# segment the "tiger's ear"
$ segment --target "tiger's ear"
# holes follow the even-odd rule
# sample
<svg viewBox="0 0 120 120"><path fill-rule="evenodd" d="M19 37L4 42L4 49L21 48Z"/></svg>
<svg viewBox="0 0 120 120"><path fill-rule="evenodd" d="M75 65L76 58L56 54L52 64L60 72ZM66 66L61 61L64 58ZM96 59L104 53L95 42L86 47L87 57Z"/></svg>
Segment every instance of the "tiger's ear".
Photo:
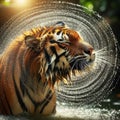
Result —
<svg viewBox="0 0 120 120"><path fill-rule="evenodd" d="M56 26L63 26L64 28L65 24L63 21L58 21L55 25Z"/></svg>
<svg viewBox="0 0 120 120"><path fill-rule="evenodd" d="M63 21L57 21L59 22L55 23L55 26L58 27L59 26L69 28Z"/></svg>
<svg viewBox="0 0 120 120"><path fill-rule="evenodd" d="M33 36L32 35L28 35L26 36L25 37L25 42L26 46L27 46L34 49L34 50L38 51L40 47L39 45L40 41Z"/></svg>

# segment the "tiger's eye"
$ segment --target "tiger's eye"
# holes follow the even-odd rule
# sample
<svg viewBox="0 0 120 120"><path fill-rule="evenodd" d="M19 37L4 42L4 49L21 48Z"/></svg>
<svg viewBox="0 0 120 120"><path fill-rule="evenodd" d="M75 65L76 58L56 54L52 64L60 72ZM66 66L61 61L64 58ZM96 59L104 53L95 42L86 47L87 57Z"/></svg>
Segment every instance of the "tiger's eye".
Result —
<svg viewBox="0 0 120 120"><path fill-rule="evenodd" d="M51 42L52 44L57 42L54 40L50 40L50 44Z"/></svg>
<svg viewBox="0 0 120 120"><path fill-rule="evenodd" d="M63 39L58 39L58 41L63 41Z"/></svg>

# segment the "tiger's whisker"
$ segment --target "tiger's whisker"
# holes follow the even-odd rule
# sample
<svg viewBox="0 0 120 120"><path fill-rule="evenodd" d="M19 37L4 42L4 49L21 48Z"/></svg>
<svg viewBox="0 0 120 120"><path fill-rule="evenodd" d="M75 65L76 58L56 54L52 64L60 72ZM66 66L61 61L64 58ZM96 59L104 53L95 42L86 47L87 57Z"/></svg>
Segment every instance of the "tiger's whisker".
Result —
<svg viewBox="0 0 120 120"><path fill-rule="evenodd" d="M100 53L107 50L108 47L107 46L99 50L95 50L95 53Z"/></svg>

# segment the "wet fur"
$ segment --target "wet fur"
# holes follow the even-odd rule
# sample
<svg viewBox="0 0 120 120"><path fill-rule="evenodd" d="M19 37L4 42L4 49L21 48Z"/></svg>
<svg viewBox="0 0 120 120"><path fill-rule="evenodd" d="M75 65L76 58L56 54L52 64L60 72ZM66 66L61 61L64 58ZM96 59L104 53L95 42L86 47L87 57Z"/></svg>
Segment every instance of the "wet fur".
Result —
<svg viewBox="0 0 120 120"><path fill-rule="evenodd" d="M41 28L36 28L24 33L24 34L12 41L10 45L6 47L6 49L1 56L0 61L0 113L6 115L13 114L11 115L16 115L24 112L35 113L47 114L47 115L55 112L56 101L56 97L54 89L54 84L59 81L61 81L65 78L70 77L71 72L75 71L76 67L73 68L75 69L71 69L71 65L69 63L75 56L83 54L83 53L82 49L86 49L84 51L88 49L92 51L93 48L89 45L78 44L80 39L81 42L83 41L77 33L77 32L72 30L65 27L43 27ZM66 41L56 41L55 34L60 34L61 30L63 34L67 35L68 36L64 36ZM75 48L80 48L78 49ZM76 60L75 58L74 61Z"/></svg>

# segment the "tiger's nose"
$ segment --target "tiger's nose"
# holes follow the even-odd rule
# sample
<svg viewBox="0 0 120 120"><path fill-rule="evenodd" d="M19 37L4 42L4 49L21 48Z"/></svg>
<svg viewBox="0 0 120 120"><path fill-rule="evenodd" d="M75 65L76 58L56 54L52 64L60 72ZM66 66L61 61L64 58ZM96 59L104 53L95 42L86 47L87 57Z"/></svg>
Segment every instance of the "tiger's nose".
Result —
<svg viewBox="0 0 120 120"><path fill-rule="evenodd" d="M93 62L95 59L95 51L94 53L93 49L90 49L86 51L85 49L84 54L86 57L88 62Z"/></svg>
<svg viewBox="0 0 120 120"><path fill-rule="evenodd" d="M80 45L84 54L87 55L91 56L92 55L94 50L92 46L88 43L86 42L82 42L84 43L80 43L82 44Z"/></svg>
<svg viewBox="0 0 120 120"><path fill-rule="evenodd" d="M90 61L94 61L95 59L95 55L94 48L89 44L85 42L82 44L82 49L83 53L89 60Z"/></svg>
<svg viewBox="0 0 120 120"><path fill-rule="evenodd" d="M88 49L86 49L85 48L84 53L87 58L88 61L91 62L95 60L95 53L93 48L92 47Z"/></svg>
<svg viewBox="0 0 120 120"><path fill-rule="evenodd" d="M87 42L83 41L78 44L78 45L80 49L81 49L83 53L87 55L91 55L94 49L93 49L92 45L91 45Z"/></svg>
<svg viewBox="0 0 120 120"><path fill-rule="evenodd" d="M89 46L91 47L86 47L88 48L83 49L83 53L90 56L92 55L94 50L93 47Z"/></svg>

